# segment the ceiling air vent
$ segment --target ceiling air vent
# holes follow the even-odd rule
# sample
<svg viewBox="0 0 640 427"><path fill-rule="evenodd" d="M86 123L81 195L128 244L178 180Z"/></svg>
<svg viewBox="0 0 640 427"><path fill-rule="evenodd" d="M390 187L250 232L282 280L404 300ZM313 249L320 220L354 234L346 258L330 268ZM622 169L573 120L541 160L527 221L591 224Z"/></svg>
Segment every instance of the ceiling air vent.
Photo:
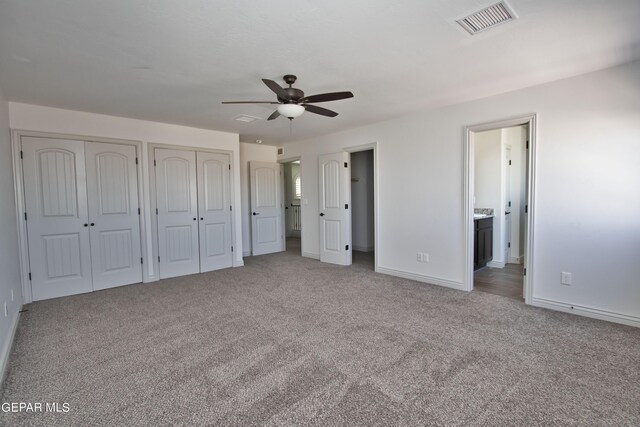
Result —
<svg viewBox="0 0 640 427"><path fill-rule="evenodd" d="M232 118L237 121L249 123L261 119L258 117L250 116L248 115L242 114Z"/></svg>
<svg viewBox="0 0 640 427"><path fill-rule="evenodd" d="M456 21L464 28L464 29L472 35L490 28L517 18L517 16L509 5L504 1L497 3Z"/></svg>
<svg viewBox="0 0 640 427"><path fill-rule="evenodd" d="M277 153L278 155L282 155L284 153L284 149L281 147L277 149Z"/></svg>

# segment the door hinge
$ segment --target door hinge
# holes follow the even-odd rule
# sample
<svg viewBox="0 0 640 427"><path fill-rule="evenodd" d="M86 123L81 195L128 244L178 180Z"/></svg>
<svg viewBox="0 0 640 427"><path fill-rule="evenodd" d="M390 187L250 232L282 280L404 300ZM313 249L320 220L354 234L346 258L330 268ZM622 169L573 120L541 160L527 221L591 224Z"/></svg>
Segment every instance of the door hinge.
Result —
<svg viewBox="0 0 640 427"><path fill-rule="evenodd" d="M345 250L349 250L349 245L346 245L345 248Z"/></svg>
<svg viewBox="0 0 640 427"><path fill-rule="evenodd" d="M511 166L512 165L512 161L510 159L509 161L509 165Z"/></svg>
<svg viewBox="0 0 640 427"><path fill-rule="evenodd" d="M348 167L348 163L346 162L344 162L344 167L347 168Z"/></svg>
<svg viewBox="0 0 640 427"><path fill-rule="evenodd" d="M511 244L509 241L508 243L508 248L512 247L511 246Z"/></svg>
<svg viewBox="0 0 640 427"><path fill-rule="evenodd" d="M158 261L160 264L160 256L158 256Z"/></svg>
<svg viewBox="0 0 640 427"><path fill-rule="evenodd" d="M23 152L21 149L20 154L20 158L23 159Z"/></svg>
<svg viewBox="0 0 640 427"><path fill-rule="evenodd" d="M141 264L143 264L143 258L142 257L140 258Z"/></svg>
<svg viewBox="0 0 640 427"><path fill-rule="evenodd" d="M230 206L230 211L232 211L232 206Z"/></svg>
<svg viewBox="0 0 640 427"><path fill-rule="evenodd" d="M528 213L528 205L525 205L525 213Z"/></svg>
<svg viewBox="0 0 640 427"><path fill-rule="evenodd" d="M138 215L141 215L141 210L142 209L138 208Z"/></svg>
<svg viewBox="0 0 640 427"><path fill-rule="evenodd" d="M30 282L32 280L32 276L30 271L28 274L28 275Z"/></svg>
<svg viewBox="0 0 640 427"><path fill-rule="evenodd" d="M347 204L345 204L345 209L348 209L349 207L349 205Z"/></svg>
<svg viewBox="0 0 640 427"><path fill-rule="evenodd" d="M26 222L27 219L27 212L24 212L24 218Z"/></svg>
<svg viewBox="0 0 640 427"><path fill-rule="evenodd" d="M524 276L526 276L526 268L524 268L523 273Z"/></svg>
<svg viewBox="0 0 640 427"><path fill-rule="evenodd" d="M234 248L232 245L231 247L231 252L235 251L234 250Z"/></svg>
<svg viewBox="0 0 640 427"><path fill-rule="evenodd" d="M527 139L526 144L526 149L529 149L529 142Z"/></svg>
<svg viewBox="0 0 640 427"><path fill-rule="evenodd" d="M159 213L158 208L156 208L155 211L156 211L156 215L160 214Z"/></svg>
<svg viewBox="0 0 640 427"><path fill-rule="evenodd" d="M138 157L136 157L135 159L135 163L137 166L138 162Z"/></svg>
<svg viewBox="0 0 640 427"><path fill-rule="evenodd" d="M153 162L155 168L156 165L157 167L157 163L155 159L154 160L154 164Z"/></svg>
<svg viewBox="0 0 640 427"><path fill-rule="evenodd" d="M231 170L231 166L229 163L228 168L230 170Z"/></svg>

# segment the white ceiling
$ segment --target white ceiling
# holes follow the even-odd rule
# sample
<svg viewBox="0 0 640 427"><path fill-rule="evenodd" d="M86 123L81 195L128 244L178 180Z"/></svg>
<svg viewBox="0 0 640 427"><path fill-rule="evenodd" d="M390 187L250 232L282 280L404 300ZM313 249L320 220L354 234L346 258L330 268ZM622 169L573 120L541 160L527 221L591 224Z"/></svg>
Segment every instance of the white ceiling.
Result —
<svg viewBox="0 0 640 427"><path fill-rule="evenodd" d="M151 120L240 133L242 142L261 139L270 144L314 136L402 115L412 111L470 100L640 59L640 0L509 0L519 19L471 37L454 20L498 0L304 0L286 1L243 0L225 1L201 0L0 0L0 87L8 100L99 113ZM347 90L354 92L354 99L318 104L341 113L334 119L307 113L294 120L291 137L288 119L242 123L231 119L242 113L266 119L274 109L272 105L220 105L222 100L275 100L275 96L259 79L269 78L282 83L282 74L297 74L297 87L309 94Z"/></svg>

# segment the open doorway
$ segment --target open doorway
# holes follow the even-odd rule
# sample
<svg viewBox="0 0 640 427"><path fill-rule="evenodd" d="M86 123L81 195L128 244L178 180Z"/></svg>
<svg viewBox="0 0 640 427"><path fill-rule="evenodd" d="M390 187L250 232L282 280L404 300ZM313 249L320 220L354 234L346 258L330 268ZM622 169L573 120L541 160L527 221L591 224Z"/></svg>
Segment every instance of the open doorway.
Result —
<svg viewBox="0 0 640 427"><path fill-rule="evenodd" d="M374 196L374 153L372 148L368 150L351 153L351 192L352 214L351 218L352 224L352 263L374 271L375 257Z"/></svg>
<svg viewBox="0 0 640 427"><path fill-rule="evenodd" d="M376 160L377 142L356 147L351 147L342 152L323 154L318 157L319 209L319 260L323 262L347 266L354 264L378 272L377 249L377 184Z"/></svg>
<svg viewBox="0 0 640 427"><path fill-rule="evenodd" d="M474 163L475 184L474 193L474 290L495 294L523 301L524 221L524 217L526 194L525 159L528 124L496 129L474 133L475 150Z"/></svg>
<svg viewBox="0 0 640 427"><path fill-rule="evenodd" d="M301 243L302 221L301 208L302 192L301 164L299 159L283 163L284 191L284 216L286 243L286 251L301 256Z"/></svg>
<svg viewBox="0 0 640 427"><path fill-rule="evenodd" d="M532 169L535 129L535 115L522 118L467 127L467 183L466 193L468 224L467 242L468 266L468 290L486 292L526 302L530 299L530 272L527 278L527 266L532 265L531 254L532 243L531 231L533 208L532 190L533 186Z"/></svg>

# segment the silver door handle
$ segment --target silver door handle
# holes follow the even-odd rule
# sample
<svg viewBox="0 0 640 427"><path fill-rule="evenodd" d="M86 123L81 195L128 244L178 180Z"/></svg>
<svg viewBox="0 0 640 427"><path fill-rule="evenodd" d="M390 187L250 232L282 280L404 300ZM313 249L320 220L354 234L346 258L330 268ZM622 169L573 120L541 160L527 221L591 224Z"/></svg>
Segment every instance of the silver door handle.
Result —
<svg viewBox="0 0 640 427"><path fill-rule="evenodd" d="M252 215L255 215L253 216L258 215L259 215L259 213L253 212Z"/></svg>

